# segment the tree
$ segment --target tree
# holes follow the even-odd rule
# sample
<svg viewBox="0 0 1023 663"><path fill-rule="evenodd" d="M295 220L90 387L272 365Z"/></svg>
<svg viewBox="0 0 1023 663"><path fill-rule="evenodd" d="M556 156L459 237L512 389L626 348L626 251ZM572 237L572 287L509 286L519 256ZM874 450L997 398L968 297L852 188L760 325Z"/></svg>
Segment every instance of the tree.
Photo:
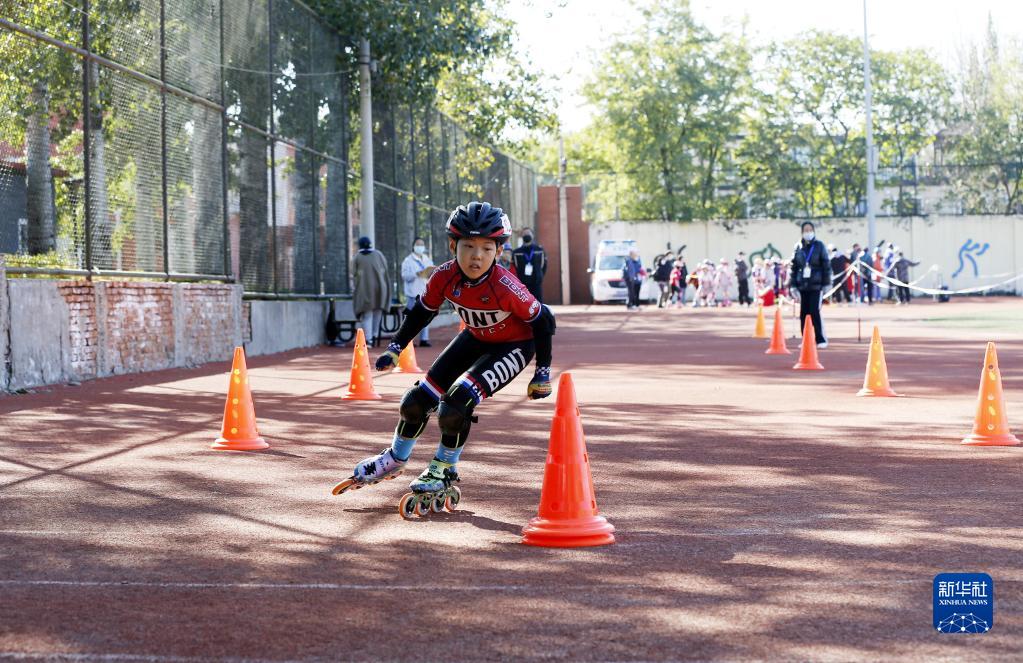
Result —
<svg viewBox="0 0 1023 663"><path fill-rule="evenodd" d="M957 169L954 180L955 191L964 198L967 208L980 212L998 212L1010 214L1023 212L1023 46L1017 42L1004 47L1000 44L990 19L986 44L971 48L962 66L958 83L958 124L949 133L949 152L962 167Z"/></svg>
<svg viewBox="0 0 1023 663"><path fill-rule="evenodd" d="M50 153L51 145L61 142L75 131L75 125L81 114L81 61L61 49L40 46L35 40L19 35L11 34L0 41L0 95L0 140L13 146L24 146L26 175L27 211L27 250L34 255L55 250L58 226L55 216L54 186ZM81 41L81 19L74 7L59 3L28 3L15 9L5 4L5 12L13 11L12 20L41 29L55 38L76 43Z"/></svg>
<svg viewBox="0 0 1023 663"><path fill-rule="evenodd" d="M627 187L620 204L630 217L681 220L712 217L733 208L735 199L721 193L722 175L730 170L732 141L740 129L748 81L749 52L742 40L716 36L695 21L685 0L643 8L644 30L624 36L606 50L593 79L583 88L587 100L597 108L596 131L617 148L606 152L614 157L613 167Z"/></svg>
<svg viewBox="0 0 1023 663"><path fill-rule="evenodd" d="M908 214L916 212L914 204L908 200L904 188L907 182L917 180L915 156L932 144L936 133L947 118L951 89L949 78L943 68L924 51L916 49L897 52L875 52L871 57L873 77L876 82L873 99L874 131L880 163L894 166L897 173L898 196L895 202L895 211L899 214Z"/></svg>

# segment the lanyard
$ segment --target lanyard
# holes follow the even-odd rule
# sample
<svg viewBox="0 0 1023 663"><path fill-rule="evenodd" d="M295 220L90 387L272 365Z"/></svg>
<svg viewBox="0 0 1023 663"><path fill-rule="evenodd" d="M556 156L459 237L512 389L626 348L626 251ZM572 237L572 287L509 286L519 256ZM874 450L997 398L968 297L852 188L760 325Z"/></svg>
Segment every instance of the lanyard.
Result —
<svg viewBox="0 0 1023 663"><path fill-rule="evenodd" d="M531 245L528 254L525 254L525 258L527 263L531 263L534 254L535 248L536 247Z"/></svg>
<svg viewBox="0 0 1023 663"><path fill-rule="evenodd" d="M811 263L813 253L816 245L816 241L812 243L809 251L807 254L806 262L806 266L810 266L810 261Z"/></svg>

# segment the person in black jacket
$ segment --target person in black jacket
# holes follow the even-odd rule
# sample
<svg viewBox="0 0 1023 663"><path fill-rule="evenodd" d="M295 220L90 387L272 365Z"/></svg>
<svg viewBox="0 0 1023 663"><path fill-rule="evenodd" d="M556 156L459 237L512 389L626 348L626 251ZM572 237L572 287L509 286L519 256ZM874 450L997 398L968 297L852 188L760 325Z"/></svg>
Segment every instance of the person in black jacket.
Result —
<svg viewBox="0 0 1023 663"><path fill-rule="evenodd" d="M838 251L836 247L832 244L829 248L831 256L830 263L832 274L832 287L837 287L832 298L832 302L837 303L844 301L847 303L852 302L846 284L847 277L845 273L849 265L849 258L844 254Z"/></svg>
<svg viewBox="0 0 1023 663"><path fill-rule="evenodd" d="M512 265L516 277L525 285L527 289L536 299L542 303L542 283L547 267L547 260L543 247L534 242L534 236L531 229L525 228L521 235L522 245L513 251L512 260Z"/></svg>
<svg viewBox="0 0 1023 663"><path fill-rule="evenodd" d="M832 275L830 262L825 245L815 237L815 228L812 222L806 221L801 225L802 239L796 246L791 263L791 285L800 291L800 329L804 327L806 317L810 316L814 327L817 346L825 349L828 345L824 333L820 314L822 291L831 284Z"/></svg>

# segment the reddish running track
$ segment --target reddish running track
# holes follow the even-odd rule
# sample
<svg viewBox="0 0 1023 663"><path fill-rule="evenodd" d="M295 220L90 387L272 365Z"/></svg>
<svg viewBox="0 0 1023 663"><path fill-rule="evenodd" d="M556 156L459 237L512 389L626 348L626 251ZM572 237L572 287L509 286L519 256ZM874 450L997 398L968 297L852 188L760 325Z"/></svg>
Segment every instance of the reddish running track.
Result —
<svg viewBox="0 0 1023 663"><path fill-rule="evenodd" d="M755 315L748 310L560 309L554 372L573 371L601 511L619 530L616 546L561 551L519 545L519 530L536 512L553 400L526 403L524 376L482 407L461 467L463 500L460 511L404 523L395 510L409 477L336 498L328 491L358 460L387 446L400 396L414 378L391 374L375 379L383 402L341 402L351 350L326 347L248 360L260 432L273 446L260 454L210 451L219 429L229 363L102 380L0 398L0 657L28 658L66 655L79 660L301 659L480 660L523 658L602 660L1018 660L1023 646L1021 448L972 448L957 444L970 430L985 341L996 340L1013 432L1023 434L1023 320L1018 298L824 311L832 346L820 354L825 372L792 372L796 356L765 356L766 340L751 340ZM988 572L996 582L995 626L989 634L969 636L938 635L931 627L931 578L947 570ZM871 323L881 324L892 385L905 399L859 399ZM432 421L409 469L420 471L437 443L436 423ZM794 320L786 314L790 349L797 350ZM426 366L440 348L418 353Z"/></svg>

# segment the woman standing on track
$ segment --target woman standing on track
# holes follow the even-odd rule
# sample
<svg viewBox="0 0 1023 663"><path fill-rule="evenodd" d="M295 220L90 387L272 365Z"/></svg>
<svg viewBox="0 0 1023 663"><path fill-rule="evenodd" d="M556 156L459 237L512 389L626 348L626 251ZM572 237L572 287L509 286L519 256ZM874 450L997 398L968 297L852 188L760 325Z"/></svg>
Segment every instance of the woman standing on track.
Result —
<svg viewBox="0 0 1023 663"><path fill-rule="evenodd" d="M813 323L817 346L825 349L828 344L824 334L820 312L823 289L831 283L831 268L825 245L815 237L815 228L812 222L806 221L801 225L802 239L796 246L791 263L791 274L790 279L792 287L798 289L800 294L800 328L804 326L806 317L810 316Z"/></svg>

